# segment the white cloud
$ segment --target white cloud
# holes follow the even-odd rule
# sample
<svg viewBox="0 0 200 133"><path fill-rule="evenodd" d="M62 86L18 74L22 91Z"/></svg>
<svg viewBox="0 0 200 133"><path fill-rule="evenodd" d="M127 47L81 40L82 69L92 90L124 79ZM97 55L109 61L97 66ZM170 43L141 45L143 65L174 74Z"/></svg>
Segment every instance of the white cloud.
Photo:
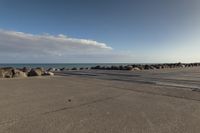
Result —
<svg viewBox="0 0 200 133"><path fill-rule="evenodd" d="M37 35L29 34L21 32L2 30L0 30L0 63L66 63L64 62L71 63L143 63L174 62L195 62L199 61L200 57L199 51L200 47L199 45L200 43L198 36L196 36L200 34L194 34L187 38L183 38L172 40L167 41L163 43L157 47L149 47L141 49L131 49L128 51L118 50L114 50L106 44L91 40L83 39L71 38L65 35L61 34L55 36L47 34ZM142 47L146 44L140 44Z"/></svg>
<svg viewBox="0 0 200 133"><path fill-rule="evenodd" d="M37 59L40 63L40 58L43 58L51 61L54 62L53 58L57 59L62 58L66 58L65 62L66 60L67 62L67 58L83 58L83 56L94 56L111 52L112 48L103 43L92 40L84 39L71 38L66 36L67 35L60 34L56 36L50 35L49 34L37 35L20 32L4 30L0 30L0 62L4 62L6 57L8 61L9 60L13 60L13 58L17 58L21 60L26 60L30 59L30 63L32 58L33 59L37 61Z"/></svg>

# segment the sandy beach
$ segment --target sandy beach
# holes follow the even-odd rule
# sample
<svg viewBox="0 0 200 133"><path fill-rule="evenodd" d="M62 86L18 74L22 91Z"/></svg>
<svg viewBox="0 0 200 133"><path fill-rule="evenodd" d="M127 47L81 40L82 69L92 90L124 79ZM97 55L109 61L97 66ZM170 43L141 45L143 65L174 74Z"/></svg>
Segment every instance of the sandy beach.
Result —
<svg viewBox="0 0 200 133"><path fill-rule="evenodd" d="M200 67L185 68L139 71L120 71L92 70L56 72L54 77L35 77L20 79L21 78L9 79L0 79L0 133L199 133L200 129Z"/></svg>

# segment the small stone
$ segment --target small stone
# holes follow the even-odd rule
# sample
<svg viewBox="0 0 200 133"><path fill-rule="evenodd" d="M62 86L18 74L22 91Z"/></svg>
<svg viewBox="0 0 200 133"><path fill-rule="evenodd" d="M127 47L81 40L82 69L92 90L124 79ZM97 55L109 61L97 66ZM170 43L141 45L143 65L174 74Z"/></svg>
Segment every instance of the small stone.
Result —
<svg viewBox="0 0 200 133"><path fill-rule="evenodd" d="M71 99L68 99L68 102L71 102Z"/></svg>

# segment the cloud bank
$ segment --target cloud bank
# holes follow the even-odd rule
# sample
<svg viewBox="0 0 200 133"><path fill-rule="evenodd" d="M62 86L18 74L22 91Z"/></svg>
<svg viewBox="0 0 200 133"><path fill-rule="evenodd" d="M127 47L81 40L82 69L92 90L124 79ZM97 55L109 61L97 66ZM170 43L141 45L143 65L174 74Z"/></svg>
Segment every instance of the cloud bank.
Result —
<svg viewBox="0 0 200 133"><path fill-rule="evenodd" d="M176 40L172 40L168 42L163 43L157 47L151 47L143 48L143 50L138 50L138 48L127 51L113 50L113 48L104 43L98 42L93 40L72 38L66 36L61 34L55 36L47 34L37 35L20 32L4 30L0 30L0 63L154 63L177 62L196 62L200 60L200 56L199 52L200 46L199 39L195 34L189 39ZM145 46L142 43L141 46Z"/></svg>
<svg viewBox="0 0 200 133"><path fill-rule="evenodd" d="M48 61L53 62L57 59L61 60L63 59L64 60L60 62L66 62L68 57L69 58L74 59L76 58L93 57L111 52L112 50L113 49L106 44L92 40L84 39L71 38L66 36L62 34L55 36L47 34L39 35L30 34L21 32L12 31L4 30L0 30L0 62L4 62L6 60L14 60L12 59L17 58L20 60L25 60L30 59L30 63L32 59L33 60L38 61L42 61L39 59L50 60Z"/></svg>

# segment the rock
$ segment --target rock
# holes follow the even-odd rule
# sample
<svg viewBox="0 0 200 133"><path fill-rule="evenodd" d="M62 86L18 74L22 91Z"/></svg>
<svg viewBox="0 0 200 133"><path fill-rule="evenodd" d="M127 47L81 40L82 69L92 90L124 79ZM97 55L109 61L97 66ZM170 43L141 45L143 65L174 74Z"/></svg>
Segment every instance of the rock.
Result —
<svg viewBox="0 0 200 133"><path fill-rule="evenodd" d="M151 65L155 68L153 69L161 69L161 66L159 65Z"/></svg>
<svg viewBox="0 0 200 133"><path fill-rule="evenodd" d="M75 67L74 67L70 70L79 70Z"/></svg>
<svg viewBox="0 0 200 133"><path fill-rule="evenodd" d="M121 64L119 67L119 70L123 70L124 68Z"/></svg>
<svg viewBox="0 0 200 133"><path fill-rule="evenodd" d="M0 77L3 78L12 78L13 76L13 68L8 67L6 68L1 68L0 71Z"/></svg>
<svg viewBox="0 0 200 133"><path fill-rule="evenodd" d="M138 65L135 67L137 67L141 70L144 70L144 65Z"/></svg>
<svg viewBox="0 0 200 133"><path fill-rule="evenodd" d="M182 66L180 67L185 68L186 66L182 64Z"/></svg>
<svg viewBox="0 0 200 133"><path fill-rule="evenodd" d="M50 72L47 71L46 73L45 71L43 75L46 76L54 76L54 73Z"/></svg>
<svg viewBox="0 0 200 133"><path fill-rule="evenodd" d="M89 70L91 68L87 67L86 66L85 70Z"/></svg>
<svg viewBox="0 0 200 133"><path fill-rule="evenodd" d="M150 65L150 69L151 69L155 70L156 68L154 66Z"/></svg>
<svg viewBox="0 0 200 133"><path fill-rule="evenodd" d="M38 67L34 69L39 70L40 70L44 72L45 71L43 67Z"/></svg>
<svg viewBox="0 0 200 133"><path fill-rule="evenodd" d="M43 75L45 71L44 70L43 68L38 68L34 69L30 69L32 70L28 73L28 76L39 76Z"/></svg>
<svg viewBox="0 0 200 133"><path fill-rule="evenodd" d="M80 70L84 70L83 66L82 68L81 66Z"/></svg>
<svg viewBox="0 0 200 133"><path fill-rule="evenodd" d="M130 71L134 68L132 66L128 65L129 66L125 66L125 70L128 70Z"/></svg>
<svg viewBox="0 0 200 133"><path fill-rule="evenodd" d="M138 66L135 64L132 65L133 68Z"/></svg>
<svg viewBox="0 0 200 133"><path fill-rule="evenodd" d="M149 70L151 68L150 65L145 65L144 68L145 70Z"/></svg>
<svg viewBox="0 0 200 133"><path fill-rule="evenodd" d="M99 69L104 70L106 70L106 68L107 67L103 66Z"/></svg>
<svg viewBox="0 0 200 133"><path fill-rule="evenodd" d="M69 99L68 98L68 102L71 102L73 100Z"/></svg>
<svg viewBox="0 0 200 133"><path fill-rule="evenodd" d="M1 68L0 71L0 77L3 78L13 78L17 77L22 78L27 77L26 73L24 73L24 72L17 69L11 68Z"/></svg>
<svg viewBox="0 0 200 133"><path fill-rule="evenodd" d="M66 70L66 68L64 67L59 70L62 71Z"/></svg>
<svg viewBox="0 0 200 133"><path fill-rule="evenodd" d="M176 64L178 65L176 66L181 66L183 64L180 62Z"/></svg>
<svg viewBox="0 0 200 133"><path fill-rule="evenodd" d="M25 72L15 69L13 69L13 77L16 78L26 78L27 76Z"/></svg>
<svg viewBox="0 0 200 133"><path fill-rule="evenodd" d="M58 68L56 68L55 71L60 72L58 71L62 71Z"/></svg>
<svg viewBox="0 0 200 133"><path fill-rule="evenodd" d="M91 67L91 69L101 69L101 66L97 65L99 66Z"/></svg>
<svg viewBox="0 0 200 133"><path fill-rule="evenodd" d="M32 69L30 68L24 67L21 69L17 69L23 72L27 75L28 75L28 72Z"/></svg>
<svg viewBox="0 0 200 133"><path fill-rule="evenodd" d="M162 67L162 69L168 68L168 65L167 64L163 64Z"/></svg>
<svg viewBox="0 0 200 133"><path fill-rule="evenodd" d="M185 64L185 67L192 67L192 65L190 64Z"/></svg>
<svg viewBox="0 0 200 133"><path fill-rule="evenodd" d="M157 69L162 69L163 68L162 65L159 65Z"/></svg>
<svg viewBox="0 0 200 133"><path fill-rule="evenodd" d="M53 72L57 70L54 68L49 68L47 71Z"/></svg>
<svg viewBox="0 0 200 133"><path fill-rule="evenodd" d="M121 69L117 66L111 66L111 70L118 70Z"/></svg>
<svg viewBox="0 0 200 133"><path fill-rule="evenodd" d="M141 69L137 67L135 67L131 70L136 71L140 71Z"/></svg>
<svg viewBox="0 0 200 133"><path fill-rule="evenodd" d="M21 71L26 72L28 72L29 71L27 67L23 67L21 70Z"/></svg>
<svg viewBox="0 0 200 133"><path fill-rule="evenodd" d="M111 70L111 67L107 66L105 66L104 69L107 70Z"/></svg>

